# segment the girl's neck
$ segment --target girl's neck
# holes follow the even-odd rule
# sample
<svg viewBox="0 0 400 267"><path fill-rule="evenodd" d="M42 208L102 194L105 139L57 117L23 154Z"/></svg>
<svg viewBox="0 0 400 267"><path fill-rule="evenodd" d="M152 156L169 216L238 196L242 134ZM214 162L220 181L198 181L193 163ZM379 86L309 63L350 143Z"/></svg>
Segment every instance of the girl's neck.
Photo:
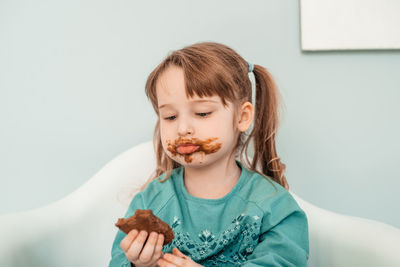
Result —
<svg viewBox="0 0 400 267"><path fill-rule="evenodd" d="M228 194L240 179L241 171L234 158L226 158L226 159L213 163L203 168L184 168L184 184L189 194L196 197L208 199L216 199L221 198Z"/></svg>

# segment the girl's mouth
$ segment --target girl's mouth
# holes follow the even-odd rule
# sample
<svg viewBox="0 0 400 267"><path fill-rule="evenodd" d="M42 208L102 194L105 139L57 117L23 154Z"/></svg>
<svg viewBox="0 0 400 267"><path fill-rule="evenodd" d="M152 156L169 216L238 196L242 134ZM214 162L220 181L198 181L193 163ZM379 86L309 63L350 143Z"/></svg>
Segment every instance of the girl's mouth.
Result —
<svg viewBox="0 0 400 267"><path fill-rule="evenodd" d="M200 146L192 144L182 144L177 147L177 151L181 154L188 154L193 153L198 150Z"/></svg>
<svg viewBox="0 0 400 267"><path fill-rule="evenodd" d="M192 153L204 153L204 156L208 154L217 152L221 147L223 143L218 143L212 144L213 140L214 141L219 139L216 137L208 138L204 140L201 140L197 138L185 138L179 137L173 144L170 140L166 140L167 146L168 144L167 150L171 152L174 157L178 155L184 158L187 163L191 163L195 154Z"/></svg>

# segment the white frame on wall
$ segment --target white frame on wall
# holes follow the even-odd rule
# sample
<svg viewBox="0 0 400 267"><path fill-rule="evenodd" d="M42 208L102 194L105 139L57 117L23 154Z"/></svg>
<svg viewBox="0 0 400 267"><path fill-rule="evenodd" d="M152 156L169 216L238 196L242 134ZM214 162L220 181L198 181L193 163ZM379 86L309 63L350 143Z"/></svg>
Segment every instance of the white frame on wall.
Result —
<svg viewBox="0 0 400 267"><path fill-rule="evenodd" d="M303 51L334 50L354 50L377 49L400 49L400 0L300 0L301 34L301 45Z"/></svg>

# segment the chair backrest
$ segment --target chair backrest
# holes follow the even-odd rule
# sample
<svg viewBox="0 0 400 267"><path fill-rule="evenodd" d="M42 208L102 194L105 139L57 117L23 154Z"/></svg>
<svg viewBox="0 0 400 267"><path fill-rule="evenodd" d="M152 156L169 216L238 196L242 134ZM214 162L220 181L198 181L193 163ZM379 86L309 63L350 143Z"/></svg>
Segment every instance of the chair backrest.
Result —
<svg viewBox="0 0 400 267"><path fill-rule="evenodd" d="M25 266L51 267L92 266L107 266L111 256L111 246L117 231L115 224L118 218L123 217L135 192L135 188L145 183L155 168L155 159L151 142L147 142L138 145L121 154L107 164L82 186L64 198L49 205L39 208L0 216L0 266L14 267Z"/></svg>
<svg viewBox="0 0 400 267"><path fill-rule="evenodd" d="M121 154L107 164L86 183L63 199L41 208L15 213L0 216L0 266L18 267L23 266L57 267L84 266L107 266L110 259L111 246L117 230L114 225L119 217L123 217L134 194L135 189L143 185L155 169L155 158L152 142L149 141L138 145ZM400 230L382 223L355 217L342 215L319 208L305 201L290 191L302 209L306 212L309 224L310 250L309 266L339 267L348 266L400 266L399 248L400 240Z"/></svg>
<svg viewBox="0 0 400 267"><path fill-rule="evenodd" d="M394 227L380 222L358 217L345 215L329 211L318 207L300 198L292 192L290 192L307 215L309 227L309 234L310 256L308 263L310 267L324 266L325 267L351 267L355 266L370 267L382 266L389 267L396 267L400 266L400 229Z"/></svg>

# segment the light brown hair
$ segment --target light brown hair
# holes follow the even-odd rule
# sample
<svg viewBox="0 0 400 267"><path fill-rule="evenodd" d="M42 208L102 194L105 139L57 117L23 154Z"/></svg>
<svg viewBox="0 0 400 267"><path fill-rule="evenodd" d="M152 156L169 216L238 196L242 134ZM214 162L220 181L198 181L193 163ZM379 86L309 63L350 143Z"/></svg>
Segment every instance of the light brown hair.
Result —
<svg viewBox="0 0 400 267"><path fill-rule="evenodd" d="M151 102L158 117L154 131L153 142L157 163L156 169L146 183L139 190L143 190L147 184L165 172L165 178L161 182L169 178L173 169L182 166L168 157L163 148L160 136L160 120L156 90L157 80L169 65L174 65L183 68L186 93L187 98L197 95L198 97L219 95L224 106L227 106L226 100L234 104L234 123L241 105L247 101L252 103L252 91L251 82L248 75L248 63L236 52L228 46L214 42L200 42L171 52L150 74L145 85L145 93ZM248 134L241 132L234 148L236 155L240 155L240 160L248 168L258 173L267 179L272 179L289 191L289 186L284 175L286 166L282 163L277 155L275 143L275 137L278 127L279 116L278 111L280 100L280 95L276 85L270 73L263 67L259 65L254 65L255 86L256 90L255 105L255 111L252 131ZM253 138L254 155L250 164L247 152L249 144Z"/></svg>

